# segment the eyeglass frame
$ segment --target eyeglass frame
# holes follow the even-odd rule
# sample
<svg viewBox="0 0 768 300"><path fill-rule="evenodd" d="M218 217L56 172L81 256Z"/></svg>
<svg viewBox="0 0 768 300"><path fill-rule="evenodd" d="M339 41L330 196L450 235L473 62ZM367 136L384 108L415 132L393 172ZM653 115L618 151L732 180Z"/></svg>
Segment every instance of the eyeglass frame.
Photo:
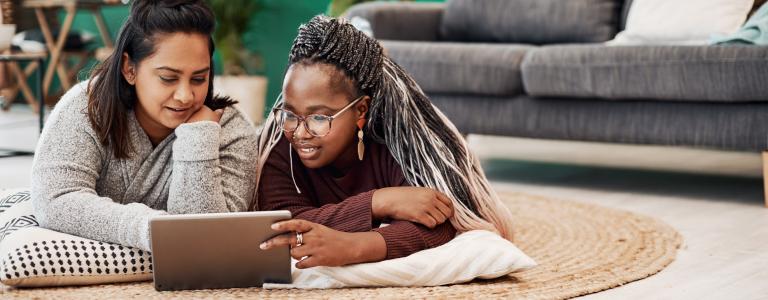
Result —
<svg viewBox="0 0 768 300"><path fill-rule="evenodd" d="M297 117L298 121L296 127L292 130L286 130L284 125L285 121L281 125L281 129L285 132L294 132L303 124L306 131L311 135L315 137L322 137L326 136L331 132L332 126L332 121L350 108L365 97L367 95L362 95L351 102L343 108L331 116L326 115L322 114L310 114L306 116L301 116L297 114L283 108L276 108L272 111L276 113L280 112L289 113ZM308 118L312 116L322 116L328 120L328 131L323 135L316 135L310 130L309 126L306 121L307 117Z"/></svg>

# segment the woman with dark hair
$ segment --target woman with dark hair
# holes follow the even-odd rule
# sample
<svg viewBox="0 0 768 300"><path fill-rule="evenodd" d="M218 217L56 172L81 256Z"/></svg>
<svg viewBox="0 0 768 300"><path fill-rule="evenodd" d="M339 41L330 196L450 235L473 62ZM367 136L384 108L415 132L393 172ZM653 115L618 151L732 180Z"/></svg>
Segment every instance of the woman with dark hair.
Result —
<svg viewBox="0 0 768 300"><path fill-rule="evenodd" d="M438 246L452 239L456 232L483 229L495 232L508 239L512 236L510 213L491 188L478 161L470 152L463 138L452 123L431 103L409 74L384 54L380 44L343 20L318 16L300 27L289 56L289 65L283 84L283 92L266 124L260 139L259 178L256 202L261 210L288 209L298 219L273 224L274 229L293 233L274 238L261 245L263 249L284 245L292 246L291 255L299 261L296 267L335 266L402 257L427 248Z"/></svg>
<svg viewBox="0 0 768 300"><path fill-rule="evenodd" d="M255 188L257 141L255 131L243 115L231 106L235 101L213 95L213 73L212 58L214 47L211 37L215 21L212 11L200 0L133 1L128 19L119 32L114 53L93 72L90 80L79 84L66 93L54 109L41 136L33 164L32 195L36 216L41 226L84 237L150 250L149 221L151 217L164 214L202 213L244 211L249 207Z"/></svg>

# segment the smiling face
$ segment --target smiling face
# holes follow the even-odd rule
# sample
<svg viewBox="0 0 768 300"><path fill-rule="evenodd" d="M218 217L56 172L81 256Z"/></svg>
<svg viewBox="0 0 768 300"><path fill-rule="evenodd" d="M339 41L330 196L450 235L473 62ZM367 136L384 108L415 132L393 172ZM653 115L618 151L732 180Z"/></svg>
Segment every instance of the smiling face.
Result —
<svg viewBox="0 0 768 300"><path fill-rule="evenodd" d="M210 65L209 37L196 33L174 33L156 36L155 50L153 54L135 64L130 63L130 59L124 54L122 70L123 75L129 83L135 87L138 100L136 104L135 113L138 121L154 144L158 143L170 134L177 127L186 121L191 115L202 107L208 93Z"/></svg>
<svg viewBox="0 0 768 300"><path fill-rule="evenodd" d="M307 65L303 64L295 64L290 67L285 77L283 87L284 109L290 111L299 116L305 117L311 114L319 114L332 116L352 102L356 97L353 84L342 72L331 65L316 63ZM364 117L367 112L369 97L366 97L333 119L330 132L322 137L316 137L307 132L303 122L294 132L284 132L285 136L291 143L303 164L308 168L319 168L327 166L331 166L339 170L343 170L350 166L357 158L356 150L357 136L357 120Z"/></svg>

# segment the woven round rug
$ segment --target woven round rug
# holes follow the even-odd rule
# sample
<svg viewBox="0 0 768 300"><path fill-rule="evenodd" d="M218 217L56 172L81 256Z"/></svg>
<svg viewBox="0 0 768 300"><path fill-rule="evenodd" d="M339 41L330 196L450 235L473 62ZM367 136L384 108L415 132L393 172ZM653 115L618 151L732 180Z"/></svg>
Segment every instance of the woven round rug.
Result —
<svg viewBox="0 0 768 300"><path fill-rule="evenodd" d="M540 264L535 268L493 280L477 280L470 283L436 287L402 288L359 288L320 290L265 290L257 288L169 292L156 292L151 282L80 287L28 289L10 289L6 287L0 290L0 298L71 299L122 299L131 298L135 299L256 298L334 299L339 298L507 298L565 299L605 290L653 275L673 261L683 239L674 229L662 222L652 218L628 212L582 203L558 200L518 193L501 193L501 197L510 208L514 216L515 234L515 244Z"/></svg>

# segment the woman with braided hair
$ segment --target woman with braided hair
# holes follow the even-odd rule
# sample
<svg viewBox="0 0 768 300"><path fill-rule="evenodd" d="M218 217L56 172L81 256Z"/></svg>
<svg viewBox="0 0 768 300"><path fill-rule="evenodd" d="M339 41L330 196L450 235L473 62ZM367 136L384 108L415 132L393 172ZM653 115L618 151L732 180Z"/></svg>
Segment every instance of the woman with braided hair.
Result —
<svg viewBox="0 0 768 300"><path fill-rule="evenodd" d="M511 240L510 213L491 188L477 159L470 153L464 140L453 124L432 104L410 75L384 54L380 44L343 20L318 16L300 27L291 50L281 98L277 101L260 137L256 204L260 210L288 209L296 219L273 224L273 229L292 232L262 243L263 250L287 244L291 246L291 255L299 261L296 267L334 266L396 258L448 242L459 232L477 229L489 230Z"/></svg>

